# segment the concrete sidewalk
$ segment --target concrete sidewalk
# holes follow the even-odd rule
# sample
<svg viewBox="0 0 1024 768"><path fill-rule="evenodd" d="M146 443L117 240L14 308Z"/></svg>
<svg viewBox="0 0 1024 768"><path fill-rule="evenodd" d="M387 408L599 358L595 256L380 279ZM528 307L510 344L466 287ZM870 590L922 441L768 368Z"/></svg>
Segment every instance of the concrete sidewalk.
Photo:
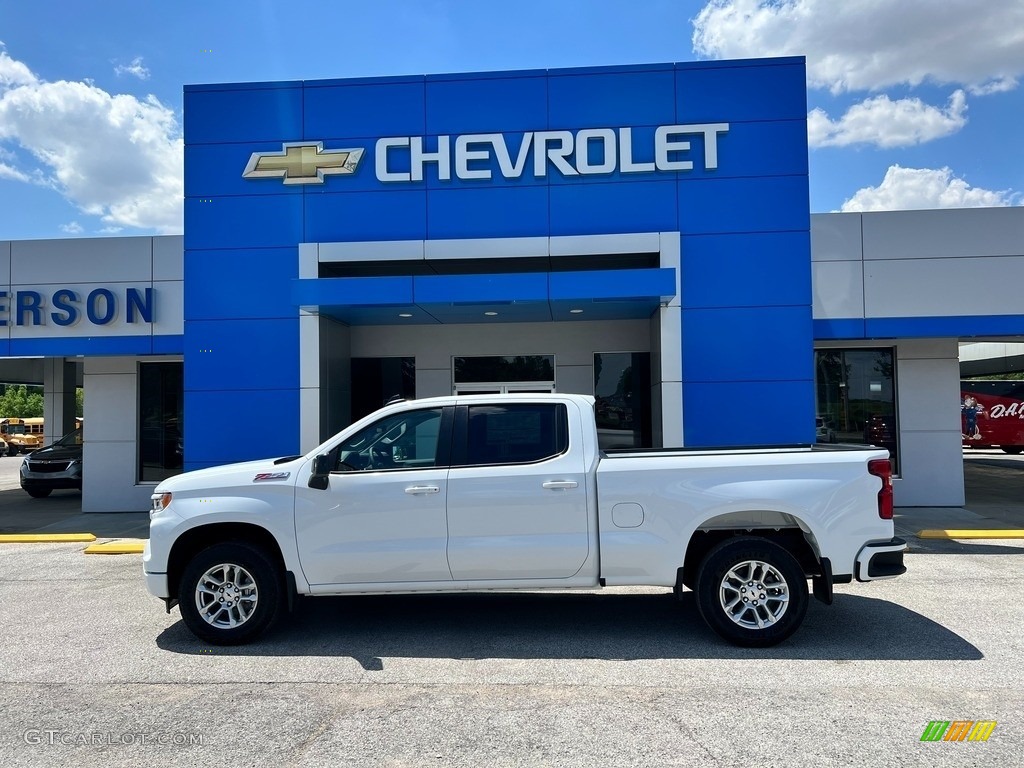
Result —
<svg viewBox="0 0 1024 768"><path fill-rule="evenodd" d="M926 543L916 537L922 529L989 530L1024 529L1024 462L1007 458L981 456L965 461L965 488L968 502L965 507L902 507L895 510L896 534L912 542L914 551L943 549L939 543ZM45 499L31 499L19 488L0 490L0 533L92 533L98 538L148 538L149 515L147 511L115 513L81 513L81 494L74 491L57 491ZM1024 540L1017 544L1024 548Z"/></svg>
<svg viewBox="0 0 1024 768"><path fill-rule="evenodd" d="M0 534L91 533L98 538L148 538L149 516L147 511L119 513L81 513L81 494L75 491L56 491L44 499L32 499L21 488L0 490Z"/></svg>

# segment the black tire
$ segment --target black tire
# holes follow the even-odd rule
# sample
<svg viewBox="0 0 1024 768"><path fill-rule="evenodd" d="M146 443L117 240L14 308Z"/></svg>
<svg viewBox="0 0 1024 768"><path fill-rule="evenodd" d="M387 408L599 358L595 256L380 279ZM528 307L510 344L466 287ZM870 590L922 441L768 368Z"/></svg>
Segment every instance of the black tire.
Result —
<svg viewBox="0 0 1024 768"><path fill-rule="evenodd" d="M741 647L771 647L790 637L802 624L808 605L807 578L798 562L786 549L766 539L754 537L742 537L724 541L709 552L698 570L696 596L700 614L710 628L727 641ZM742 590L752 590L746 603L738 603L732 608L732 599L745 599ZM788 601L773 599L781 594L774 590L782 590L789 595ZM772 623L757 627L769 619L774 619ZM737 576L749 581L745 585Z"/></svg>
<svg viewBox="0 0 1024 768"><path fill-rule="evenodd" d="M281 611L283 590L280 568L264 550L250 544L234 543L223 543L214 545L198 553L186 566L179 584L178 596L180 613L185 624L192 633L206 642L217 645L234 645L250 642L271 626ZM221 572L216 578L230 585L224 599L219 597L215 598L212 592L199 592L199 585L205 576L224 567L230 568L228 573ZM197 598L209 607L210 621L203 617ZM244 619L244 609L251 604L255 596L255 605ZM229 603L215 613L217 603ZM227 622L240 620L233 628Z"/></svg>
<svg viewBox="0 0 1024 768"><path fill-rule="evenodd" d="M12 446L9 446L7 450L7 455L10 456L14 456L18 455L18 449Z"/></svg>
<svg viewBox="0 0 1024 768"><path fill-rule="evenodd" d="M27 487L24 489L32 498L47 498L51 493L52 489L48 488L32 487Z"/></svg>
<svg viewBox="0 0 1024 768"><path fill-rule="evenodd" d="M1002 446L1001 449L1003 452L1012 455L1017 455L1021 454L1024 450L1024 446Z"/></svg>

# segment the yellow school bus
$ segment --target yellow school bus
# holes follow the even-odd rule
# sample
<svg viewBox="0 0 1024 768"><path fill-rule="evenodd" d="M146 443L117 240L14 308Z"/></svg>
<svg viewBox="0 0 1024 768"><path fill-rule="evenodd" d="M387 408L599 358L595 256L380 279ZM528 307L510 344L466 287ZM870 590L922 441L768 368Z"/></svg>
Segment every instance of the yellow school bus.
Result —
<svg viewBox="0 0 1024 768"><path fill-rule="evenodd" d="M43 446L44 419L40 417L31 417L27 418L0 418L0 436L7 442L7 452L10 457L20 453L27 453L38 449Z"/></svg>

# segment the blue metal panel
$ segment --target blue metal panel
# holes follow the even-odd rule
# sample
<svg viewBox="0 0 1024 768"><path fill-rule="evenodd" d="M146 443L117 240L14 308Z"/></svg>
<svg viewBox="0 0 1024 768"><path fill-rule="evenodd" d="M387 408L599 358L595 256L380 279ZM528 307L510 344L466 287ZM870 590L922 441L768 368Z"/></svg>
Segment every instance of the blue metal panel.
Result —
<svg viewBox="0 0 1024 768"><path fill-rule="evenodd" d="M684 124L730 121L800 120L805 119L807 112L805 91L806 69L802 59L773 65L760 61L745 67L721 67L718 62L708 63L702 69L687 65L676 69L676 120Z"/></svg>
<svg viewBox="0 0 1024 768"><path fill-rule="evenodd" d="M186 387L184 402L186 417L184 421L184 443L186 447L186 470L233 462L294 455L299 451L299 389L265 389L257 391L236 389L223 389L212 391L191 391Z"/></svg>
<svg viewBox="0 0 1024 768"><path fill-rule="evenodd" d="M345 137L371 137L421 135L425 133L425 87L423 78L413 81L383 82L376 84L318 84L307 84L304 90L305 102L303 139L318 140Z"/></svg>
<svg viewBox="0 0 1024 768"><path fill-rule="evenodd" d="M225 320L189 321L185 323L185 349L184 390L221 390L226 388L253 390L286 389L299 387L298 316L291 319L229 321ZM250 419L259 420L252 414L248 414Z"/></svg>
<svg viewBox="0 0 1024 768"><path fill-rule="evenodd" d="M281 178L243 179L242 174L253 152L279 152L283 149L281 141L267 143L205 144L190 145L185 148L185 166L188 170L185 176L185 197L200 197L209 198L222 195L303 194L303 185L284 185Z"/></svg>
<svg viewBox="0 0 1024 768"><path fill-rule="evenodd" d="M44 356L51 357L59 356L98 355L140 355L153 354L152 335L138 336L106 336L50 338L31 338L11 339L9 343L9 356L20 357Z"/></svg>
<svg viewBox="0 0 1024 768"><path fill-rule="evenodd" d="M805 120L750 123L732 122L728 133L718 137L718 154L719 166L717 170L703 171L698 168L689 175L695 178L702 175L720 177L752 177L782 175L808 175L807 129Z"/></svg>
<svg viewBox="0 0 1024 768"><path fill-rule="evenodd" d="M269 86L265 88L211 91L187 89L184 94L184 132L186 144L226 142L293 141L302 137L302 87L287 85L283 87Z"/></svg>
<svg viewBox="0 0 1024 768"><path fill-rule="evenodd" d="M515 274L496 274L417 276L414 280L415 301L417 305L472 303L480 304L519 301L548 301L547 273L519 273Z"/></svg>
<svg viewBox="0 0 1024 768"><path fill-rule="evenodd" d="M686 308L779 306L811 306L812 299L809 232L801 232L691 236L682 239L682 270L681 277L682 305Z"/></svg>
<svg viewBox="0 0 1024 768"><path fill-rule="evenodd" d="M279 195L258 195L242 197L214 197L211 202L204 202L204 198L185 198L185 249L213 249L291 247L302 241L302 196L283 194Z"/></svg>
<svg viewBox="0 0 1024 768"><path fill-rule="evenodd" d="M461 80L449 79L437 80L428 78L426 86L426 134L454 134L545 130L547 126L547 77L530 77L477 79L471 76Z"/></svg>
<svg viewBox="0 0 1024 768"><path fill-rule="evenodd" d="M424 189L394 189L382 192L364 193L305 194L305 242L343 242L389 240L426 240L427 195Z"/></svg>
<svg viewBox="0 0 1024 768"><path fill-rule="evenodd" d="M9 339L2 339L0 342L0 357L6 357L11 355L10 348L10 343Z"/></svg>
<svg viewBox="0 0 1024 768"><path fill-rule="evenodd" d="M297 277L298 269L297 247L285 248L185 251L185 272L188 276L188 289L185 294L184 310L186 320L262 318L294 318L297 310L285 288L288 280Z"/></svg>
<svg viewBox="0 0 1024 768"><path fill-rule="evenodd" d="M821 320L815 319L813 323L814 335L815 340L863 339L867 338L865 322L862 318L852 318L850 319L829 319Z"/></svg>
<svg viewBox="0 0 1024 768"><path fill-rule="evenodd" d="M411 306L413 302L413 277L362 277L307 279L296 279L291 282L291 302L293 309L297 306L310 307L321 305L366 307L385 306Z"/></svg>
<svg viewBox="0 0 1024 768"><path fill-rule="evenodd" d="M809 231L809 195L806 175L772 177L748 178L681 179L678 186L680 231L682 235L737 232ZM809 251L804 257L809 261Z"/></svg>
<svg viewBox="0 0 1024 768"><path fill-rule="evenodd" d="M686 383L683 388L684 442L687 447L714 447L795 444L808 444L815 442L814 379L788 381L761 381L706 383Z"/></svg>
<svg viewBox="0 0 1024 768"><path fill-rule="evenodd" d="M682 309L682 362L684 382L768 381L813 379L813 355L811 307L768 307L725 309Z"/></svg>
<svg viewBox="0 0 1024 768"><path fill-rule="evenodd" d="M182 354L184 351L184 335L167 335L165 336L157 335L152 336L152 350L153 354Z"/></svg>
<svg viewBox="0 0 1024 768"><path fill-rule="evenodd" d="M548 188L543 186L521 187L507 187L456 189L432 189L427 192L427 232L429 239L540 236L548 236Z"/></svg>
<svg viewBox="0 0 1024 768"><path fill-rule="evenodd" d="M865 322L866 338L917 338L940 337L1007 336L1024 334L1024 315L996 315L992 316L965 316L890 318L867 318Z"/></svg>
<svg viewBox="0 0 1024 768"><path fill-rule="evenodd" d="M670 231L678 231L678 212L675 180L666 181L582 185L554 185L550 187L550 216L552 236L567 235Z"/></svg>
<svg viewBox="0 0 1024 768"><path fill-rule="evenodd" d="M563 75L559 69L551 72L548 82L549 104L549 126L553 129L569 129L670 124L675 123L675 76L670 64L660 68L656 66L643 70Z"/></svg>
<svg viewBox="0 0 1024 768"><path fill-rule="evenodd" d="M670 268L648 268L644 269L556 272L549 274L551 300L652 299L659 301L667 301L675 296L676 280L675 270Z"/></svg>

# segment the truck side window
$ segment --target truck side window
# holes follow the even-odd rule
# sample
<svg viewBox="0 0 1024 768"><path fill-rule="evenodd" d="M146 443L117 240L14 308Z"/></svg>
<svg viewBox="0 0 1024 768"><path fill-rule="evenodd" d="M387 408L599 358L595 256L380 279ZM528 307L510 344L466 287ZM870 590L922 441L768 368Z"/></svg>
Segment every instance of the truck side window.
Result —
<svg viewBox="0 0 1024 768"><path fill-rule="evenodd" d="M369 471L424 468L436 466L442 411L441 407L401 413L386 417L361 430L338 447L335 471Z"/></svg>
<svg viewBox="0 0 1024 768"><path fill-rule="evenodd" d="M538 404L472 405L468 407L468 439L466 465L481 465L529 463L551 458L565 452L568 448L567 414L565 404L537 403Z"/></svg>

